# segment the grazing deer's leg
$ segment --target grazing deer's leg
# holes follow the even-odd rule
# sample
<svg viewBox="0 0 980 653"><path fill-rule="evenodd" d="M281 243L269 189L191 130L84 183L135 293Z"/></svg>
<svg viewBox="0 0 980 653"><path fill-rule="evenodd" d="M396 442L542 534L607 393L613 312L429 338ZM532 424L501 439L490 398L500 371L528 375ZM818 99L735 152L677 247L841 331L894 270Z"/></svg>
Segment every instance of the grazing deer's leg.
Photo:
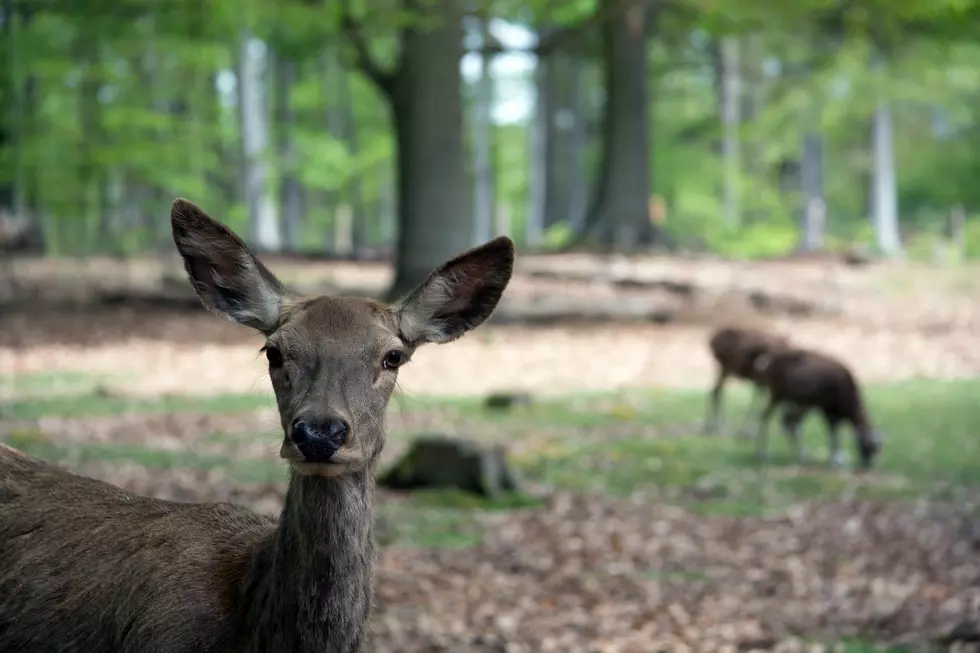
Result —
<svg viewBox="0 0 980 653"><path fill-rule="evenodd" d="M829 448L830 449L828 462L830 467L837 469L844 467L847 462L847 455L841 448L839 430L839 420L828 417L825 420L828 428Z"/></svg>
<svg viewBox="0 0 980 653"><path fill-rule="evenodd" d="M763 460L768 458L768 428L769 422L778 405L776 399L770 395L768 403L759 421L756 439L756 457Z"/></svg>
<svg viewBox="0 0 980 653"><path fill-rule="evenodd" d="M803 464L809 461L809 457L802 443L799 431L808 410L804 407L794 405L786 409L782 417L782 423L784 431L787 437L791 442L797 462Z"/></svg>
<svg viewBox="0 0 980 653"><path fill-rule="evenodd" d="M735 433L736 437L741 438L746 438L750 436L751 432L750 425L752 421L753 415L758 413L759 404L761 404L761 399L764 397L765 391L763 387L758 385L754 385L753 393L750 399L748 408L741 425Z"/></svg>
<svg viewBox="0 0 980 653"><path fill-rule="evenodd" d="M728 374L724 369L720 369L718 375L716 382L710 394L708 414L701 433L705 435L714 433L718 431L720 426L719 421L722 393Z"/></svg>

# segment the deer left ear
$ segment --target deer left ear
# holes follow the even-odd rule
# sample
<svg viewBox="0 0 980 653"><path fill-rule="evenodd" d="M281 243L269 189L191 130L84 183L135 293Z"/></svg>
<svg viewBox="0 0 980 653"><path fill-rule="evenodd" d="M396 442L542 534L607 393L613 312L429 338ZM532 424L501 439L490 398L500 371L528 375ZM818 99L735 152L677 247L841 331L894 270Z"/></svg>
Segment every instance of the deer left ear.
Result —
<svg viewBox="0 0 980 653"><path fill-rule="evenodd" d="M451 342L482 323L492 314L512 276L515 254L514 243L509 237L501 236L456 257L433 271L427 279L401 303L397 311L401 336L407 343L416 346L429 342L440 343Z"/></svg>
<svg viewBox="0 0 980 653"><path fill-rule="evenodd" d="M173 202L171 213L173 237L192 285L202 302L209 310L230 320L268 334L276 330L282 309L285 292L281 283L251 252L242 240L227 227L209 216L194 204L184 199L178 199Z"/></svg>

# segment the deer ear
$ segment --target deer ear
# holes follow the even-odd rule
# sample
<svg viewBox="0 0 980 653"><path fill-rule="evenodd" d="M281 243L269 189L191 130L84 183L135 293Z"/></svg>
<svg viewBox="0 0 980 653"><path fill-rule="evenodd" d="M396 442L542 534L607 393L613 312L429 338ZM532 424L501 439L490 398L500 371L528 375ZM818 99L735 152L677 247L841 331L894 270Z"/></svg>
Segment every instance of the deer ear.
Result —
<svg viewBox="0 0 980 653"><path fill-rule="evenodd" d="M285 292L281 283L263 264L258 261L241 239L225 226L210 217L194 204L184 199L175 199L170 212L174 242L184 261L184 265L193 287L203 303L208 309L230 320L268 334L277 329L282 309Z"/></svg>
<svg viewBox="0 0 980 653"><path fill-rule="evenodd" d="M456 257L433 271L425 281L403 301L397 310L401 337L409 344L417 346L427 342L444 343L454 340L483 323L494 311L512 275L515 256L513 241L504 235Z"/></svg>

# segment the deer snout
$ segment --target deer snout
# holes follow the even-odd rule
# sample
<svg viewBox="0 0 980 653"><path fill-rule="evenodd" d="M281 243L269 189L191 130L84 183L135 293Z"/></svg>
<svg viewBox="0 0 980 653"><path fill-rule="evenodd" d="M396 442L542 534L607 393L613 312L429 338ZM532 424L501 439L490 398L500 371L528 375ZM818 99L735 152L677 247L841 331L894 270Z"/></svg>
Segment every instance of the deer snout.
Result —
<svg viewBox="0 0 980 653"><path fill-rule="evenodd" d="M881 452L881 439L876 433L869 438L863 439L859 442L860 468L867 471L873 467L875 457Z"/></svg>
<svg viewBox="0 0 980 653"><path fill-rule="evenodd" d="M330 418L315 420L306 420L298 418L291 423L290 437L307 462L316 463L324 463L329 462L332 456L347 443L350 432L350 427L347 421L339 418Z"/></svg>

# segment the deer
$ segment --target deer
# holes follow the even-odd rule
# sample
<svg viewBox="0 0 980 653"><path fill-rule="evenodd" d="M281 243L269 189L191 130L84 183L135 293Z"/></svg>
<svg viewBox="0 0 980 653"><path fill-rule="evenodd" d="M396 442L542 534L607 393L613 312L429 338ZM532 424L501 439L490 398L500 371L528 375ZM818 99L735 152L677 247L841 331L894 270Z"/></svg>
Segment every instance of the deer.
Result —
<svg viewBox="0 0 980 653"><path fill-rule="evenodd" d="M732 377L750 382L754 389L750 404L740 427L736 432L737 436L748 435L750 421L765 393L765 383L756 367L756 361L765 354L789 347L789 342L787 338L779 334L755 328L734 326L724 326L714 331L709 338L709 348L718 368L716 381L709 395L709 405L706 419L702 428L702 434L715 433L719 428L721 404L724 386L727 380Z"/></svg>
<svg viewBox="0 0 980 653"><path fill-rule="evenodd" d="M170 208L173 238L192 286L207 310L260 333L283 432L279 455L290 471L282 512L276 520L228 503L178 503L137 495L0 445L0 651L44 653L356 653L365 649L373 597L375 469L386 440L385 412L399 373L420 345L454 341L489 319L511 278L515 258L514 243L503 235L443 263L403 300L393 305L355 296L292 296L235 233L186 199L177 198Z"/></svg>
<svg viewBox="0 0 980 653"><path fill-rule="evenodd" d="M816 409L822 414L828 429L830 448L828 464L833 468L843 468L847 458L840 446L839 428L842 423L850 424L854 430L858 459L858 471L870 470L882 446L881 434L872 424L858 381L849 367L842 361L828 354L805 348L793 347L763 354L755 360L756 372L768 391L769 399L760 419L757 434L756 456L761 459L768 458L768 424L778 407L783 407L782 422L783 430L793 446L797 462L808 463L808 457L800 439L800 426L810 411Z"/></svg>

